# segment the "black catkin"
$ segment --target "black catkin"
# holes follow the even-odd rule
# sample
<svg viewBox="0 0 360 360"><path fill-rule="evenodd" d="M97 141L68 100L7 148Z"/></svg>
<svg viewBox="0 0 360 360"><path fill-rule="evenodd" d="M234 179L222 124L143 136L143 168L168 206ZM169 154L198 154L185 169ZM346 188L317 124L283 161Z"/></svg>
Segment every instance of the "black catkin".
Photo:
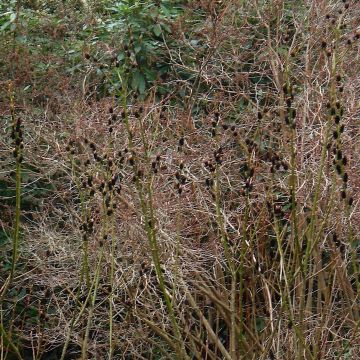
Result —
<svg viewBox="0 0 360 360"><path fill-rule="evenodd" d="M337 164L336 166L336 170L339 175L341 174L342 170L340 164Z"/></svg>

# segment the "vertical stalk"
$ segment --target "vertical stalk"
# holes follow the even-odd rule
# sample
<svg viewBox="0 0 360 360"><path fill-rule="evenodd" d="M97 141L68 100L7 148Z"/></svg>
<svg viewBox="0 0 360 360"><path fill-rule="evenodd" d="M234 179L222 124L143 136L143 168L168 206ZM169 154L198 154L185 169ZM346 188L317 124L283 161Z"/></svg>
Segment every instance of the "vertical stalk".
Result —
<svg viewBox="0 0 360 360"><path fill-rule="evenodd" d="M18 157L22 155L18 154L16 161L16 185L15 195L16 199L15 210L15 219L13 237L13 244L12 259L10 275L9 280L9 286L12 281L14 276L15 269L18 258L18 253L20 230L21 203L21 163ZM14 128L16 128L15 109L14 102L14 98L12 86L12 83L9 84L10 102L10 107L12 123ZM19 131L15 136L19 137ZM20 153L21 149L17 147L17 149Z"/></svg>
<svg viewBox="0 0 360 360"><path fill-rule="evenodd" d="M140 180L136 175L135 180L135 184L139 198L141 210L143 215L145 224L144 225L150 247L151 254L160 289L164 298L166 307L169 314L177 344L177 353L178 359L190 359L186 352L185 346L175 314L171 298L169 293L166 288L164 278L161 267L161 263L158 244L155 227L155 216L153 207L151 181L147 181L147 187L145 191L147 191L147 199L144 195L144 190ZM127 110L127 79L122 79L120 74L118 71L118 76L123 85L122 92L122 103L125 114L124 118L127 134L128 134L129 148L135 160L133 166L135 176L138 170L136 162L136 156L133 144L133 136L130 127L129 118ZM142 139L144 142L144 135L142 132ZM144 143L145 150L147 145L145 141Z"/></svg>

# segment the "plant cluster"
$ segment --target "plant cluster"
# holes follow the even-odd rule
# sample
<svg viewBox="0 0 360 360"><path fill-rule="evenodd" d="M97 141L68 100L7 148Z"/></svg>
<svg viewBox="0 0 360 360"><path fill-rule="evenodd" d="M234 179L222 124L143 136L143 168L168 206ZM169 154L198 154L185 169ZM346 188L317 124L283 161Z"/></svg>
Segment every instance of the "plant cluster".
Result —
<svg viewBox="0 0 360 360"><path fill-rule="evenodd" d="M81 92L65 86L56 111L49 113L50 101L31 106L20 82L10 81L4 98L8 99L4 114L10 125L1 140L5 147L0 159L14 158L3 166L7 182L14 180L14 201L7 206L7 218L0 223L6 238L3 244L4 264L0 271L1 358L118 359L354 359L360 356L359 200L357 194L359 183L359 41L358 14L360 6L356 1L312 1L296 4L286 1L259 1L251 4L243 1L126 1L95 5L85 0L82 10L88 15L87 29L97 38L87 42L68 83L81 82ZM38 206L24 210L22 200L32 183L23 179L27 169L36 169L32 175L51 185ZM69 71L57 68L56 78ZM23 48L14 37L14 49ZM38 107L44 110L38 120Z"/></svg>

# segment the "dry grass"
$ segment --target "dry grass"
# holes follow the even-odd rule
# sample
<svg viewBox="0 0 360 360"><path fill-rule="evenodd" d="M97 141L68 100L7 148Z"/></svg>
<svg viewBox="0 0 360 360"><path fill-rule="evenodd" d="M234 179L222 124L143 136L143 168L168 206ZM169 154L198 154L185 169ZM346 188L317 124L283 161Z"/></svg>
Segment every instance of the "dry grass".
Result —
<svg viewBox="0 0 360 360"><path fill-rule="evenodd" d="M2 313L5 332L19 348L30 348L34 359L44 358L54 349L53 356L60 358L67 337L70 343L64 358L103 359L167 359L180 358L209 359L355 359L360 356L359 329L359 171L359 39L360 4L351 0L347 10L342 2L307 1L291 13L286 2L276 1L242 6L232 1L216 9L207 1L206 21L199 22L197 35L208 46L204 53L194 50L198 80L194 86L175 77L171 82L175 93L159 101L152 88L146 100L135 99L129 91L129 106L125 110L121 101L125 87L119 91L120 98L106 98L99 101L69 91L64 93L59 108L34 116L31 107L16 110L23 120L25 136L24 163L36 170L35 181L46 181L52 188L36 210L24 214L18 270L7 293L2 295ZM3 136L1 156L4 161L3 178L10 178L10 142ZM10 231L12 209L4 207L3 227ZM170 50L175 70L186 66L175 50ZM181 107L176 96L182 89L186 94ZM7 350L3 334L1 359L6 358ZM5 282L7 272L0 271L0 283ZM114 175L119 176L111 187L107 185ZM24 191L31 186L23 179ZM159 275L156 255L162 268ZM111 337L109 333L110 316L112 320ZM111 123L112 112L118 116ZM341 112L339 124L334 121Z"/></svg>

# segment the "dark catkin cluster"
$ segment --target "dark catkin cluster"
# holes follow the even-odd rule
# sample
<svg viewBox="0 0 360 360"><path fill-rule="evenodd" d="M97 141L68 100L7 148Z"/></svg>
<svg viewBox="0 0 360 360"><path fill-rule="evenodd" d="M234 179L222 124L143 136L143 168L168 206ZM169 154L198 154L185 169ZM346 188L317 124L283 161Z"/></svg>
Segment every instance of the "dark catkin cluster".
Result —
<svg viewBox="0 0 360 360"><path fill-rule="evenodd" d="M179 170L175 172L175 180L176 178L175 188L177 191L179 195L181 195L183 191L183 186L186 184L187 180L186 176L183 174L184 166L185 166L183 162L182 161L179 165Z"/></svg>
<svg viewBox="0 0 360 360"><path fill-rule="evenodd" d="M284 31L282 35L281 40L283 44L284 45L289 46L293 38L294 34L293 29L293 25L292 27L290 23L282 25L284 26Z"/></svg>
<svg viewBox="0 0 360 360"><path fill-rule="evenodd" d="M109 113L108 126L108 132L111 134L113 131L113 126L117 119L117 115L114 112L113 106L108 109Z"/></svg>
<svg viewBox="0 0 360 360"><path fill-rule="evenodd" d="M289 167L286 161L281 159L278 153L271 151L273 150L268 150L263 156L263 160L271 163L270 171L273 175L274 174L281 170L286 171L290 168Z"/></svg>
<svg viewBox="0 0 360 360"><path fill-rule="evenodd" d="M106 206L106 212L107 216L111 216L116 208L116 203L113 203L112 201L112 197L110 193L110 192L106 194L104 198L105 208Z"/></svg>
<svg viewBox="0 0 360 360"><path fill-rule="evenodd" d="M66 151L71 155L75 155L76 151L75 147L76 145L74 140L70 139L66 147Z"/></svg>
<svg viewBox="0 0 360 360"><path fill-rule="evenodd" d="M206 178L205 181L205 185L208 189L212 189L212 188L214 184L214 183L213 179L209 178Z"/></svg>
<svg viewBox="0 0 360 360"><path fill-rule="evenodd" d="M246 195L250 193L253 189L253 185L252 182L254 175L254 169L251 165L247 163L244 163L240 165L239 171L242 178L244 182L243 189L245 191L241 192L242 195Z"/></svg>
<svg viewBox="0 0 360 360"><path fill-rule="evenodd" d="M185 140L183 136L178 140L178 151L182 151L183 147L185 143Z"/></svg>
<svg viewBox="0 0 360 360"><path fill-rule="evenodd" d="M94 230L94 219L92 218L87 218L80 226L80 228L79 228L82 233L82 237L83 241L88 241L90 236L93 234Z"/></svg>
<svg viewBox="0 0 360 360"><path fill-rule="evenodd" d="M101 156L100 155L99 156L97 152L96 145L92 142L90 142L89 145L89 147L92 153L93 157L96 162L101 162L102 160Z"/></svg>
<svg viewBox="0 0 360 360"><path fill-rule="evenodd" d="M345 252L345 247L343 243L339 240L337 234L334 232L332 236L332 240L335 245L338 250L339 248L340 253L341 253L343 257Z"/></svg>
<svg viewBox="0 0 360 360"><path fill-rule="evenodd" d="M214 118L211 123L211 135L212 137L216 137L217 131L218 126L220 118L220 114L217 110L214 114Z"/></svg>
<svg viewBox="0 0 360 360"><path fill-rule="evenodd" d="M11 137L14 142L13 156L18 164L21 164L23 160L23 154L22 154L24 146L23 139L22 122L20 118L17 118L12 126Z"/></svg>
<svg viewBox="0 0 360 360"><path fill-rule="evenodd" d="M157 174L160 168L161 156L158 154L154 160L152 161L151 166L152 170L154 174Z"/></svg>
<svg viewBox="0 0 360 360"><path fill-rule="evenodd" d="M353 198L347 196L347 190L349 178L346 168L348 164L348 159L341 149L342 144L341 137L345 129L345 125L340 123L344 112L343 108L341 105L340 101L336 101L334 105L329 104L328 102L327 107L330 111L330 115L334 122L335 129L332 135L334 143L332 151L333 153L333 163L336 171L342 181L342 188L340 192L340 199L345 201L345 199L350 206L353 204ZM338 84L342 79L340 75L337 75L336 78ZM326 148L330 149L330 145Z"/></svg>
<svg viewBox="0 0 360 360"><path fill-rule="evenodd" d="M215 150L213 154L215 163L219 165L223 164L222 163L223 153L223 149L224 148L220 147L216 150Z"/></svg>
<svg viewBox="0 0 360 360"><path fill-rule="evenodd" d="M93 180L93 176L91 175L90 174L87 178L87 186L89 190L89 194L91 198L92 197L95 195L95 190Z"/></svg>
<svg viewBox="0 0 360 360"><path fill-rule="evenodd" d="M98 188L98 190L102 196L103 197L105 212L107 216L111 216L114 212L117 207L117 205L114 199L117 193L119 195L121 191L121 183L120 185L121 178L119 174L113 172L111 176L106 180L101 182Z"/></svg>
<svg viewBox="0 0 360 360"><path fill-rule="evenodd" d="M334 124L334 128L332 135L333 140L334 144L332 148L333 158L333 163L337 174L341 177L342 181L342 189L340 192L340 197L342 200L346 200L347 196L346 192L349 178L348 174L345 170L348 162L347 157L343 153L341 149L342 144L341 140L341 136L345 130L345 126L341 122L342 117L344 114L344 110L339 99L332 104L328 102L325 107L329 110L329 114ZM335 79L338 87L342 87L341 82L343 77L339 74L337 74ZM332 145L330 143L327 145L327 149L330 150ZM352 200L348 199L348 203L352 204Z"/></svg>
<svg viewBox="0 0 360 360"><path fill-rule="evenodd" d="M232 125L231 128L232 134L235 139L238 135L238 133L237 129L235 125Z"/></svg>
<svg viewBox="0 0 360 360"><path fill-rule="evenodd" d="M204 161L204 166L210 173L214 173L215 171L215 165L210 161L206 161L208 160Z"/></svg>
<svg viewBox="0 0 360 360"><path fill-rule="evenodd" d="M339 93L343 93L344 89L344 88L342 84L342 76L339 74L337 74L336 77L336 82L337 88L339 92Z"/></svg>
<svg viewBox="0 0 360 360"><path fill-rule="evenodd" d="M293 129L297 128L296 127L296 110L293 106L294 94L292 88L289 84L284 84L283 89L286 106L284 113L284 116L285 124L289 126Z"/></svg>
<svg viewBox="0 0 360 360"><path fill-rule="evenodd" d="M275 201L273 203L269 201L266 201L266 206L269 213L270 214L270 218L274 220L275 219L281 220L282 222L286 220L285 215L284 209L286 205L287 204L280 200L282 199L275 199Z"/></svg>
<svg viewBox="0 0 360 360"><path fill-rule="evenodd" d="M162 120L166 120L167 118L167 114L166 116L167 109L165 105L163 105L160 110L159 118Z"/></svg>
<svg viewBox="0 0 360 360"><path fill-rule="evenodd" d="M208 175L205 179L205 185L210 194L213 199L215 199L214 184L215 186L214 177L216 169L216 163L211 160L205 160L203 164L204 164L204 168L208 171ZM221 151L219 155L217 151L214 152L214 159L216 156L217 160L221 162L222 150Z"/></svg>
<svg viewBox="0 0 360 360"><path fill-rule="evenodd" d="M353 35L347 38L346 42L349 46L353 44L353 42L355 42L359 40L360 38L360 32L358 29Z"/></svg>
<svg viewBox="0 0 360 360"><path fill-rule="evenodd" d="M253 167L247 163L243 163L245 164L240 165L240 173L241 177L245 180L249 180L253 178L254 176L255 171Z"/></svg>
<svg viewBox="0 0 360 360"><path fill-rule="evenodd" d="M252 140L248 138L245 139L245 144L247 148L247 150L249 154L253 152L259 153L259 145L255 142Z"/></svg>

